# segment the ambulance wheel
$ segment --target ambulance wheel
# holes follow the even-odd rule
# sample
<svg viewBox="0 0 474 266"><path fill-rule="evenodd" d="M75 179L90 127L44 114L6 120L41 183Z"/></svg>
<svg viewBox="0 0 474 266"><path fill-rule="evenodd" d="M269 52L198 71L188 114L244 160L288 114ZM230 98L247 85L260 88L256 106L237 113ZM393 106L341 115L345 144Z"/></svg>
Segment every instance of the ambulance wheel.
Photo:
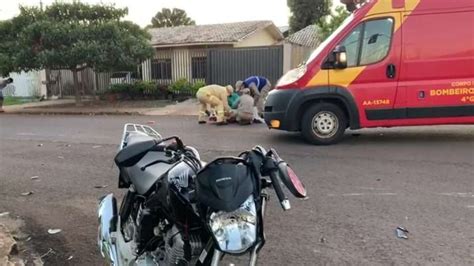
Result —
<svg viewBox="0 0 474 266"><path fill-rule="evenodd" d="M336 105L329 103L320 103L310 107L303 115L301 129L304 139L310 143L317 145L328 145L338 143L342 138L347 126L347 119L342 109Z"/></svg>

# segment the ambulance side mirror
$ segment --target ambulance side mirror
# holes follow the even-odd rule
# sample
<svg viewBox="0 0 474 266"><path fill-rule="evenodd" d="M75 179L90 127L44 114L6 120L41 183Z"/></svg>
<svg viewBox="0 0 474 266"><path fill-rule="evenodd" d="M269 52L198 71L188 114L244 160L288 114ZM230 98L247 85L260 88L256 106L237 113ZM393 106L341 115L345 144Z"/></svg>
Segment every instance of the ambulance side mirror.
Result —
<svg viewBox="0 0 474 266"><path fill-rule="evenodd" d="M340 45L336 46L336 47L333 52L334 60L334 68L338 69L342 69L347 68L347 55L345 46Z"/></svg>

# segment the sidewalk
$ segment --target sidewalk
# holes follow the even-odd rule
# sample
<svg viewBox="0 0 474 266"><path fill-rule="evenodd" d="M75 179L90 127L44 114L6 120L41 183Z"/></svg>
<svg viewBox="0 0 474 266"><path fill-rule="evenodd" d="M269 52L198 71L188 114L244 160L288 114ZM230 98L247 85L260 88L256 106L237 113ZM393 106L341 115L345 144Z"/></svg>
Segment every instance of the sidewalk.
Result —
<svg viewBox="0 0 474 266"><path fill-rule="evenodd" d="M190 99L183 102L178 103L174 104L171 104L162 108L147 111L142 114L145 115L154 115L158 116L163 115L168 115L191 116L196 116L198 115L198 111L199 105L197 100L195 99Z"/></svg>
<svg viewBox="0 0 474 266"><path fill-rule="evenodd" d="M197 115L198 104L196 100L192 99L179 103L174 104L171 102L163 100L147 101L127 101L112 103L104 101L99 101L83 100L84 107L76 107L74 99L65 99L31 103L19 105L7 106L4 107L5 113L10 114L31 114L54 115Z"/></svg>
<svg viewBox="0 0 474 266"><path fill-rule="evenodd" d="M72 104L75 102L74 99L61 99L59 100L51 100L38 102L34 102L22 104L17 105L3 106L3 108L5 112L12 113L20 112L25 109L32 108L50 107L59 106L70 104Z"/></svg>
<svg viewBox="0 0 474 266"><path fill-rule="evenodd" d="M14 265L10 260L9 256L12 252L13 248L16 244L15 240L13 238L10 234L7 228L2 224L0 224L0 265Z"/></svg>

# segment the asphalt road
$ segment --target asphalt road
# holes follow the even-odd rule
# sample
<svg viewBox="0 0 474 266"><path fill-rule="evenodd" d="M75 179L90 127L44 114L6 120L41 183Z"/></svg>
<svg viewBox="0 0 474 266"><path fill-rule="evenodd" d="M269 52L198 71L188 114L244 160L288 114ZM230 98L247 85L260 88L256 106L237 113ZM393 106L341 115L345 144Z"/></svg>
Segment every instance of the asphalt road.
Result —
<svg viewBox="0 0 474 266"><path fill-rule="evenodd" d="M96 232L97 228L96 209L97 199L108 192L121 193L116 187L117 173L112 161L121 135L122 125L126 122L144 123L151 120L156 122L155 127L164 135L178 134L189 144L198 147L205 161L223 155L234 155L257 144L276 148L285 160L291 163L307 187L310 198L304 201L292 200L292 210L284 213L273 198L269 205L266 223L267 243L260 255L260 265L348 265L407 264L474 265L474 126L450 126L363 130L358 137L348 133L341 144L324 147L309 146L301 141L298 135L268 130L263 125L218 127L210 125L198 126L194 117L35 116L0 115L0 212L8 211L23 218L27 223L26 231L32 235L32 242L40 255L52 248L55 252L44 257L48 265L104 265L96 246ZM409 231L407 240L398 239L394 232L397 226L405 226ZM64 231L56 235L47 235L48 228L59 228ZM35 193L29 196L20 196L29 190ZM101 190L93 187L102 185L109 185ZM32 180L31 176L38 176L38 180Z"/></svg>

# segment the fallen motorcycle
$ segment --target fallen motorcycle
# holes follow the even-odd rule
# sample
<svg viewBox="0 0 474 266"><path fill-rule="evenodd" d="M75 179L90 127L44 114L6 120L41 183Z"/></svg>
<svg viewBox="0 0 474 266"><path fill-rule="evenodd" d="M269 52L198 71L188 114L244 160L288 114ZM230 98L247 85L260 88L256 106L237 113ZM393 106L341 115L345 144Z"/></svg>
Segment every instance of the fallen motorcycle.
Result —
<svg viewBox="0 0 474 266"><path fill-rule="evenodd" d="M290 210L290 203L281 186L282 183L297 199L306 197L305 187L287 163L280 158L276 151L272 149L268 151L258 146L235 157L222 157L208 163L202 162L199 153L195 148L185 145L179 137L164 138L152 128L144 125L126 124L119 151L114 160L120 171L118 186L127 190L118 210L116 197L112 194L107 195L101 199L98 210L99 223L98 242L100 252L110 265L217 265L225 255L239 256L250 255L249 265L256 265L258 254L265 243L264 218L269 189L274 189L283 210Z"/></svg>

